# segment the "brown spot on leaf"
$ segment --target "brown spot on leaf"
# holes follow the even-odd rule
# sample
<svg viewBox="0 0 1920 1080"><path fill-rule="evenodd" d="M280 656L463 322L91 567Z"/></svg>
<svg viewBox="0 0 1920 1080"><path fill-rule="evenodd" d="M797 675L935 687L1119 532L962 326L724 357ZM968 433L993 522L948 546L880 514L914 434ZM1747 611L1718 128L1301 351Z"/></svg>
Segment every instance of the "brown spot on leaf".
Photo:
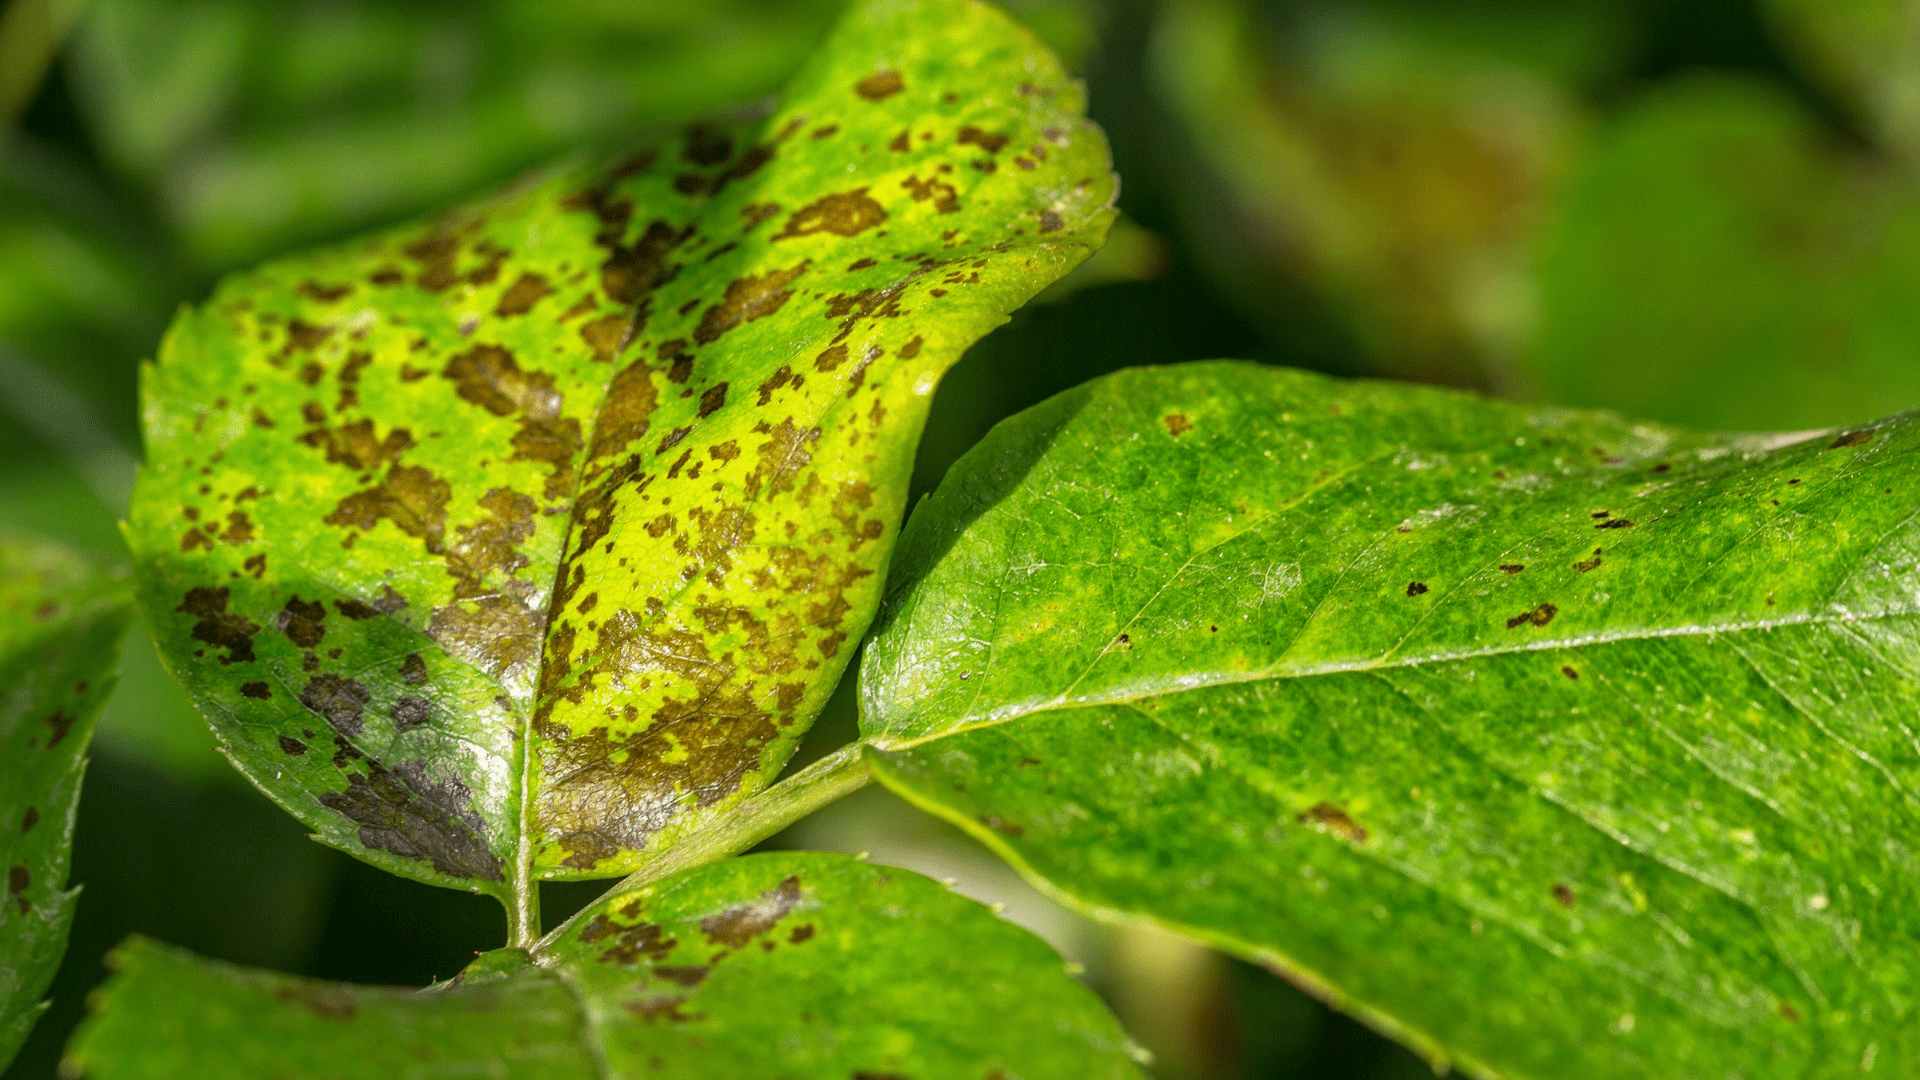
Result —
<svg viewBox="0 0 1920 1080"><path fill-rule="evenodd" d="M877 72L859 81L855 87L856 94L869 101L878 101L901 91L904 87L904 81L898 71L889 69Z"/></svg>
<svg viewBox="0 0 1920 1080"><path fill-rule="evenodd" d="M694 342L705 345L714 341L743 322L758 319L777 312L793 295L787 287L806 270L808 263L804 262L786 270L772 270L762 275L746 275L729 283L721 300L706 310L693 334Z"/></svg>
<svg viewBox="0 0 1920 1080"><path fill-rule="evenodd" d="M324 623L326 612L324 605L317 601L303 601L295 594L273 619L275 628L281 631L295 644L303 648L312 648L323 640L325 633Z"/></svg>
<svg viewBox="0 0 1920 1080"><path fill-rule="evenodd" d="M957 189L952 184L942 181L935 175L923 181L916 176L910 175L901 182L915 201L932 201L938 213L953 213L961 210Z"/></svg>
<svg viewBox="0 0 1920 1080"><path fill-rule="evenodd" d="M438 872L456 877L503 880L503 864L483 840L484 821L471 806L471 793L457 775L437 784L428 778L423 761L403 763L390 770L370 760L367 773L350 773L346 791L322 794L318 801L358 824L357 836L364 846L406 858L430 862Z"/></svg>
<svg viewBox="0 0 1920 1080"><path fill-rule="evenodd" d="M863 187L825 196L801 208L790 217L783 230L774 236L774 240L812 235L825 232L844 237L852 237L887 220L888 216L884 208L867 194L868 188Z"/></svg>
<svg viewBox="0 0 1920 1080"><path fill-rule="evenodd" d="M957 143L977 145L990 154L996 154L1008 144L1009 136L1002 134L991 133L971 125L960 128L957 137Z"/></svg>
<svg viewBox="0 0 1920 1080"><path fill-rule="evenodd" d="M1559 608L1551 603L1543 603L1535 608L1510 618L1506 623L1507 629L1514 629L1527 625L1543 627L1549 624L1557 614Z"/></svg>
<svg viewBox="0 0 1920 1080"><path fill-rule="evenodd" d="M282 752L290 756L302 756L306 754L308 749L307 745L299 740L287 735L279 735L278 740L278 745Z"/></svg>
<svg viewBox="0 0 1920 1080"><path fill-rule="evenodd" d="M620 370L613 378L596 420L588 460L597 462L614 455L624 453L631 443L643 437L649 426L649 418L657 405L657 394L648 369L643 361L637 361Z"/></svg>
<svg viewBox="0 0 1920 1080"><path fill-rule="evenodd" d="M271 700L271 690L268 683L261 681L251 681L243 684L240 691L242 695L248 698L259 700Z"/></svg>
<svg viewBox="0 0 1920 1080"><path fill-rule="evenodd" d="M1556 903L1563 908L1570 909L1576 907L1576 898L1572 888L1563 883L1556 883L1552 888L1552 895Z"/></svg>
<svg viewBox="0 0 1920 1080"><path fill-rule="evenodd" d="M729 383L721 382L710 388L702 394L697 414L703 419L724 406Z"/></svg>
<svg viewBox="0 0 1920 1080"><path fill-rule="evenodd" d="M328 524L370 531L384 518L390 521L404 533L424 541L429 552L438 555L443 549L446 512L451 493L448 483L423 467L395 465L389 471L381 484L346 496L323 520Z"/></svg>
<svg viewBox="0 0 1920 1080"><path fill-rule="evenodd" d="M390 716L394 723L396 731L403 732L411 728L427 723L431 715L430 705L425 699L414 696L403 696L398 698L390 709Z"/></svg>
<svg viewBox="0 0 1920 1080"><path fill-rule="evenodd" d="M1872 440L1877 435L1877 429L1871 428L1863 428L1845 432L1839 435L1828 445L1828 449L1836 449L1850 447L1864 444Z"/></svg>
<svg viewBox="0 0 1920 1080"><path fill-rule="evenodd" d="M740 948L768 931L795 908L801 899L801 890L796 876L788 876L776 887L761 894L755 901L731 907L703 919L699 927L709 943L729 948Z"/></svg>
<svg viewBox="0 0 1920 1080"><path fill-rule="evenodd" d="M525 314L540 300L554 291L544 276L531 272L524 272L501 297L494 310L496 316L511 317Z"/></svg>
<svg viewBox="0 0 1920 1080"><path fill-rule="evenodd" d="M426 666L421 656L416 653L410 653L403 661L400 667L400 674L403 680L410 685L420 685L426 682L428 677Z"/></svg>
<svg viewBox="0 0 1920 1080"><path fill-rule="evenodd" d="M1408 597L1414 597L1425 594L1429 591L1429 587L1425 583L1418 581L1411 581L1407 586L1405 592Z"/></svg>
<svg viewBox="0 0 1920 1080"><path fill-rule="evenodd" d="M1178 437L1191 430L1194 426L1184 413L1170 413L1163 417L1164 422L1171 436Z"/></svg>
<svg viewBox="0 0 1920 1080"><path fill-rule="evenodd" d="M1502 573L1510 575L1519 574L1525 570L1524 564L1504 564L1497 567Z"/></svg>
<svg viewBox="0 0 1920 1080"><path fill-rule="evenodd" d="M346 283L335 285L322 285L308 279L297 286L296 291L301 295L321 303L330 303L340 300L351 292L353 285Z"/></svg>
<svg viewBox="0 0 1920 1080"><path fill-rule="evenodd" d="M23 832L31 830L40 821L40 815L36 807L30 805L25 810L22 821L21 828Z"/></svg>
<svg viewBox="0 0 1920 1080"><path fill-rule="evenodd" d="M222 664L254 662L255 658L251 641L261 628L242 616L226 613L230 591L225 587L197 586L189 591L176 611L196 616L198 620L190 632L193 638L215 648L226 650L220 660Z"/></svg>
<svg viewBox="0 0 1920 1080"><path fill-rule="evenodd" d="M1298 822L1315 827L1350 843L1359 844L1367 840L1368 834L1364 827L1355 822L1345 811L1330 802L1321 801L1296 817Z"/></svg>
<svg viewBox="0 0 1920 1080"><path fill-rule="evenodd" d="M348 738L356 737L363 728L363 711L371 696L367 688L358 681L327 673L312 676L299 694L299 699L304 706L324 719L336 731Z"/></svg>
<svg viewBox="0 0 1920 1080"><path fill-rule="evenodd" d="M611 362L631 339L634 323L629 315L615 313L602 316L580 326L579 336L592 351L596 361L604 363Z"/></svg>
<svg viewBox="0 0 1920 1080"><path fill-rule="evenodd" d="M67 712L63 709L57 708L47 717L46 721L52 733L46 743L49 749L59 744L69 733L78 719L75 715Z"/></svg>

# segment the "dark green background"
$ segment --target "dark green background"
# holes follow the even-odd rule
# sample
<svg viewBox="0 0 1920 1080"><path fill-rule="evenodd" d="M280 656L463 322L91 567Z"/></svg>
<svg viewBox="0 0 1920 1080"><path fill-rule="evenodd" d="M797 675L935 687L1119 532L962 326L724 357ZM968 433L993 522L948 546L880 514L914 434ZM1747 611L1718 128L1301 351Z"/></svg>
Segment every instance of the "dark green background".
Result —
<svg viewBox="0 0 1920 1080"><path fill-rule="evenodd" d="M224 72L224 88L113 103L101 87L115 63L91 19L125 4L96 5L59 48L0 157L0 367L9 389L0 416L0 526L52 534L112 553L136 430L136 370L176 304L201 297L222 270L406 216L502 179L564 147L700 108L703 83L754 94L777 85L834 12L831 1L723 4L714 26L678 17L620 23L621 5L530 5L297 1L236 5L205 1L152 5L169 33L139 40L141 65ZM102 723L81 806L73 878L85 887L53 1006L8 1076L48 1076L112 945L135 931L221 959L358 982L416 984L450 976L502 937L494 902L399 880L315 844L220 761L149 653L130 648L128 672ZM1350 375L1407 372L1354 305L1335 301L1310 269L1272 251L1247 205L1263 195L1223 177L1155 73L1155 0L1014 3L1084 74L1123 179L1121 207L1146 253L1024 312L975 348L942 385L920 455L915 490L922 493L996 421L1088 378L1126 366L1232 356ZM1360 18L1475 33L1524 13L1566 14L1579 60L1534 72L1581 113L1581 138L1605 139L1611 125L1704 80L1767 98L1797 122L1817 172L1871 173L1884 199L1911 198L1903 150L1852 90L1754 0L1359 0L1289 3L1246 4L1251 37L1282 72L1316 17ZM1702 323L1735 327L1707 344L1659 331L1595 338L1578 379L1455 366L1443 377L1493 391L1636 409L1670 421L1753 427L1835 425L1889 410L1877 396L1853 393L1822 350L1828 323L1868 309L1882 341L1920 343L1920 274L1859 270L1856 262L1809 255L1836 316L1788 276L1729 279L1705 257L1650 266L1648 290L1698 299ZM1413 1057L1255 968L1235 963L1164 962L1142 944L1083 930L1090 977L1162 1059L1164 1077L1413 1077L1426 1071ZM875 829L967 864L969 842L871 790L787 842L854 847ZM191 186L249 153L264 178L372 177L388 186L357 200L305 202L261 179L266 225L247 225ZM567 79L656 98L579 114L566 130L528 128L503 101ZM1726 168L1697 208L1676 194L1631 221L1650 238L1697 224L1773 179ZM1584 229L1608 231L1607 212L1633 214L1639 192L1610 190L1605 168L1583 175ZM796 764L853 737L852 698L842 688ZM114 110L135 108L147 122L188 132L167 144L131 140ZM1726 377L1711 348L1773 350L1785 358ZM550 924L598 894L588 885L547 886ZM1634 311L1630 284L1570 325L1609 325L1607 303ZM1662 174L1661 146L1690 147L1686 134L1641 144L1641 169ZM390 146L430 135L438 151L414 168ZM1179 999L1172 1020L1132 1004L1156 994ZM649 48L682 60L648 82ZM1593 276L1549 285L1583 303ZM205 115L167 112L186 99L214 102ZM1742 303L1764 308L1769 321L1746 323ZM1703 228L1709 245L1740 230ZM1675 356L1644 355L1671 336ZM1686 376L1648 381L1648 368Z"/></svg>

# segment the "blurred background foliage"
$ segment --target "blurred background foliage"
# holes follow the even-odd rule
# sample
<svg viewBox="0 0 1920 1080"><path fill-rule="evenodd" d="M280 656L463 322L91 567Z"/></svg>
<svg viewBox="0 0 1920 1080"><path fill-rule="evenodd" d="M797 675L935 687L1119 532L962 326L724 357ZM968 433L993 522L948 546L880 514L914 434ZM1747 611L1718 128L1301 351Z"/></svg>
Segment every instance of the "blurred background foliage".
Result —
<svg viewBox="0 0 1920 1080"><path fill-rule="evenodd" d="M1090 377L1128 365L1232 355L1350 375L1407 378L1722 429L1796 429L1839 425L1920 406L1920 0L1007 0L1085 78L1123 177L1122 220L1108 249L970 352L941 388L914 480L922 492L998 419ZM137 455L137 372L171 314L228 269L429 210L557 154L746 103L773 91L823 33L842 0L9 0L0 12L0 487L0 523L111 553ZM81 811L73 878L86 889L53 1006L9 1076L47 1077L110 947L135 930L229 960L358 981L416 984L451 975L501 934L491 902L397 880L303 839L298 826L239 781L137 630L98 739ZM1164 1079L1413 1077L1424 1065L1256 967L1221 959L1149 929L1100 927L1056 907L959 834L871 788L772 843L853 851L948 878L1055 942L1155 1052ZM853 737L853 697L844 686L796 764ZM596 895L591 885L549 886L550 919Z"/></svg>

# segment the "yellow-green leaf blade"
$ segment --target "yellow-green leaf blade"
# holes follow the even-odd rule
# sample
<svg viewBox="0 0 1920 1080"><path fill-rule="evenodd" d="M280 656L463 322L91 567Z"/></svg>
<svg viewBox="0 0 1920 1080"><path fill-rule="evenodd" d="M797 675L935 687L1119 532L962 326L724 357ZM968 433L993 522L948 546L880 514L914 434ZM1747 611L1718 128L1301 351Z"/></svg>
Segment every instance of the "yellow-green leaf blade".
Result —
<svg viewBox="0 0 1920 1080"><path fill-rule="evenodd" d="M860 3L768 118L700 128L608 165L564 165L432 222L237 276L176 323L146 384L149 459L130 519L145 606L170 661L248 775L328 841L396 872L439 883L524 897L533 877L614 875L764 783L794 749L871 617L926 405L940 373L1008 312L1085 257L1112 216L1105 142L1081 116L1081 92L1033 39L990 8L962 0Z"/></svg>
<svg viewBox="0 0 1920 1080"><path fill-rule="evenodd" d="M1919 425L1909 416L1842 432L1772 438L1702 436L1599 414L1529 408L1421 388L1330 380L1240 364L1122 372L1006 423L954 471L908 526L890 601L863 672L863 722L882 781L974 832L1056 892L1097 910L1144 914L1288 971L1385 1029L1476 1074L1507 1077L1832 1076L1914 1068L1912 854L1920 760L1909 722L1920 693Z"/></svg>
<svg viewBox="0 0 1920 1080"><path fill-rule="evenodd" d="M64 954L76 894L67 888L74 820L87 748L100 707L112 690L120 643L132 611L125 576L47 541L0 536L0 763L0 863L7 877L0 915L0 1066L11 1060L44 1007L41 1000Z"/></svg>
<svg viewBox="0 0 1920 1080"><path fill-rule="evenodd" d="M407 1075L448 1078L492 1070L515 1076L724 1078L777 1075L802 1080L908 1076L921 1080L974 1080L991 1075L1129 1080L1140 1077L1118 1025L1093 993L1076 984L1044 943L927 878L838 856L784 852L710 864L589 908L573 931L533 957L507 949L485 956L456 983L424 994L329 983L238 969L139 941L121 952L120 973L75 1043L69 1064L100 1080L192 1075L205 1077Z"/></svg>

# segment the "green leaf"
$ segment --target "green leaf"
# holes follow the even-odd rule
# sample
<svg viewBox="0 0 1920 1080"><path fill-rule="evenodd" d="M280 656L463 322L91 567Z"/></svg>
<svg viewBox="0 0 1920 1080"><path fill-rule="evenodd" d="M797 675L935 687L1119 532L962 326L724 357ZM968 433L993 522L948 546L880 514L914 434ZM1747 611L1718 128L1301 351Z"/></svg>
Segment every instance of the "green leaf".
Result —
<svg viewBox="0 0 1920 1080"><path fill-rule="evenodd" d="M977 1079L983 1077L1139 1078L1124 1036L1096 996L1074 982L1044 943L925 877L840 856L784 852L718 862L594 906L532 960L517 949L489 953L453 983L417 993L306 980L201 960L164 946L136 940L117 955L118 973L74 1043L66 1069L99 1080L174 1077L511 1076L520 1077L725 1077Z"/></svg>
<svg viewBox="0 0 1920 1080"><path fill-rule="evenodd" d="M1522 369L1558 401L1613 408L1672 422L1745 430L1826 426L1911 407L1920 400L1920 322L1912 303L1912 283L1920 272L1920 190L1904 171L1839 150L1802 109L1758 82L1694 79L1648 94L1595 129L1575 156L1559 204L1537 243L1538 323Z"/></svg>
<svg viewBox="0 0 1920 1080"><path fill-rule="evenodd" d="M1441 391L1215 363L1126 371L1067 393L1005 423L959 464L906 528L888 602L863 664L863 726L882 782L978 836L1056 894L1097 913L1143 915L1280 970L1438 1060L1499 1077L1802 1077L1920 1069L1912 989L1920 975L1913 847L1920 759L1911 721L1920 698L1920 420L1910 416L1839 432L1771 438L1702 436L1593 413L1522 407Z"/></svg>
<svg viewBox="0 0 1920 1080"><path fill-rule="evenodd" d="M119 645L131 614L126 578L49 542L0 536L0 763L0 858L6 868L6 892L0 912L0 1068L12 1059L46 1005L41 1001L65 950L76 892L65 889L84 757L97 714L112 689Z"/></svg>
<svg viewBox="0 0 1920 1080"><path fill-rule="evenodd" d="M326 841L404 876L501 895L527 935L533 879L619 875L760 786L779 769L829 693L874 611L925 412L938 376L1008 312L1087 256L1112 217L1105 141L1081 116L1081 92L1031 38L992 9L963 0L875 0L858 6L768 119L704 128L611 166L565 165L435 221L235 277L174 324L145 383L147 451L129 526L144 606L163 652L244 772Z"/></svg>

